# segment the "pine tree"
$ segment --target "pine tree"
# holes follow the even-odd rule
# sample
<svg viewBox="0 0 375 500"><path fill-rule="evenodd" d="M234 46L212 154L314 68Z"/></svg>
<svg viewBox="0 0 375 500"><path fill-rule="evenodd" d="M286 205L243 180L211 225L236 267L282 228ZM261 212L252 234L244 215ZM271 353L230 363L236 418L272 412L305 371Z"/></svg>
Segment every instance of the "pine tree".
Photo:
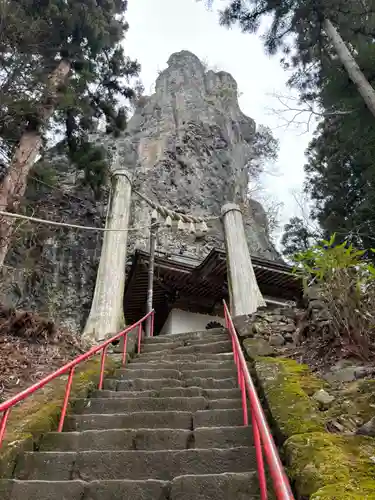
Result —
<svg viewBox="0 0 375 500"><path fill-rule="evenodd" d="M127 0L7 0L6 7L0 11L2 31L0 35L0 116L11 118L8 129L0 128L3 154L11 154L11 159L0 187L0 210L17 210L24 193L29 171L42 149L46 131L51 124L64 124L71 158L79 164L90 148L86 135L100 118L104 118L112 131L126 127L126 113L124 107L119 110L118 101L131 99L134 93L129 84L130 77L139 73L139 65L125 56L124 49L121 43L128 28L124 15L127 7ZM12 231L12 222L3 218L0 222L0 268L4 261ZM94 161L99 151L94 147Z"/></svg>

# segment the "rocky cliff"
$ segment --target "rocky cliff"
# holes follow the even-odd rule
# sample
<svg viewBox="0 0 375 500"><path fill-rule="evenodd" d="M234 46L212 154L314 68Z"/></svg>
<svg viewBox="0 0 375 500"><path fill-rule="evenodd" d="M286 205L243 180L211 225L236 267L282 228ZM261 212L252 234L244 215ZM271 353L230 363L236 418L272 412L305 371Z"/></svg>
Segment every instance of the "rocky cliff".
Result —
<svg viewBox="0 0 375 500"><path fill-rule="evenodd" d="M229 73L208 71L194 54L183 51L170 56L167 69L157 77L154 95L140 99L126 131L116 139L107 135L97 135L94 139L104 145L110 158L115 151L120 161L133 175L135 189L160 204L181 212L202 216L218 216L223 204L232 200L242 205L245 215L249 246L252 254L275 260L278 256L269 238L266 213L258 202L246 199L249 163L254 159L256 126L253 120L243 114L239 107L237 84ZM36 309L45 314L52 314L68 327L76 331L82 328L90 307L101 244L101 233L60 230L28 224L19 230L13 251L3 272L2 297L6 302ZM54 190L32 180L28 192L28 204L36 215L79 224L103 227L109 189L104 185L101 200L95 200L91 192L83 186L81 177L69 163L64 154L53 149L46 157L44 165L54 178ZM212 222L209 234L204 237L199 234L194 238L165 231L160 231L158 248L166 252L203 258L213 246L222 246L224 238L219 220ZM149 225L150 207L135 195L132 202L132 226L142 227ZM147 248L148 232L141 229L129 234L129 257L135 248Z"/></svg>

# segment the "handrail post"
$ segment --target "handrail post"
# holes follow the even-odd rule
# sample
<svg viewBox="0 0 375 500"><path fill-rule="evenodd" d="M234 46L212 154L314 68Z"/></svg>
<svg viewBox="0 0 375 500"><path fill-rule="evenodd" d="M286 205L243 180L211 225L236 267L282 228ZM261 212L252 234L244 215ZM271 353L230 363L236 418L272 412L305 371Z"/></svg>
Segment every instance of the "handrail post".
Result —
<svg viewBox="0 0 375 500"><path fill-rule="evenodd" d="M140 354L141 350L141 345L142 329L142 325L140 322L138 329L138 348L137 353Z"/></svg>
<svg viewBox="0 0 375 500"><path fill-rule="evenodd" d="M240 385L242 404L243 410L243 414L244 426L248 426L248 418L247 399L246 390L244 376L243 372L241 369L240 380L241 380Z"/></svg>
<svg viewBox="0 0 375 500"><path fill-rule="evenodd" d="M155 315L155 311L153 311L151 317L151 329L150 336L153 337L154 335L154 331Z"/></svg>
<svg viewBox="0 0 375 500"><path fill-rule="evenodd" d="M5 433L6 425L11 409L9 407L8 409L4 411L0 424L0 448L1 448Z"/></svg>
<svg viewBox="0 0 375 500"><path fill-rule="evenodd" d="M123 347L122 362L122 366L125 366L126 364L127 346L127 335L126 333L123 337Z"/></svg>
<svg viewBox="0 0 375 500"><path fill-rule="evenodd" d="M68 379L66 387L63 405L60 418L58 427L57 432L62 432L66 414L68 404L71 390L75 367L72 367L69 373Z"/></svg>
<svg viewBox="0 0 375 500"><path fill-rule="evenodd" d="M105 359L109 345L122 337L127 338L127 334L138 327L138 344L140 348L142 329L142 325L149 316L154 314L154 310L148 315L146 315L141 319L132 325L121 331L98 346L93 347L83 354L80 355L60 368L51 373L36 383L21 391L17 394L0 404L0 414L2 415L0 419L0 449L3 442L8 418L13 407L17 404L23 401L38 390L42 388L58 377L69 373L68 380L66 386L62 410L58 427L58 432L62 431L66 414L73 380L74 371L76 366L102 351L101 356L101 360L99 384L99 389L102 389L103 385L105 363ZM126 342L124 348L126 361Z"/></svg>
<svg viewBox="0 0 375 500"><path fill-rule="evenodd" d="M254 444L256 455L258 474L260 493L261 500L267 500L268 497L266 480L264 463L262 449L261 437L260 436L258 424L256 419L254 413L253 409L251 407L252 423Z"/></svg>
<svg viewBox="0 0 375 500"><path fill-rule="evenodd" d="M109 346L105 346L102 351L101 359L100 376L99 384L98 389L101 390L102 390L103 385L104 375L105 359L108 347Z"/></svg>

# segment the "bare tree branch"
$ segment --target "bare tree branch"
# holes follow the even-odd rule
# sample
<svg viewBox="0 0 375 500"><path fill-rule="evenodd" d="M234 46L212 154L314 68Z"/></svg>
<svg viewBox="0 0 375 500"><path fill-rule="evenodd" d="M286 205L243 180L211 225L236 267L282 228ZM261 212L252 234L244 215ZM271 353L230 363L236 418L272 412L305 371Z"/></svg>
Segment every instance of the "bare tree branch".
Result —
<svg viewBox="0 0 375 500"><path fill-rule="evenodd" d="M354 110L344 110L336 109L329 111L320 109L318 104L314 102L302 101L299 97L291 95L286 96L281 94L274 93L269 96L277 100L277 101L280 106L276 108L267 108L282 121L282 125L276 128L284 127L286 129L293 125L298 127L305 126L305 133L311 131L311 126L316 123L321 119L328 116L348 115L354 112Z"/></svg>

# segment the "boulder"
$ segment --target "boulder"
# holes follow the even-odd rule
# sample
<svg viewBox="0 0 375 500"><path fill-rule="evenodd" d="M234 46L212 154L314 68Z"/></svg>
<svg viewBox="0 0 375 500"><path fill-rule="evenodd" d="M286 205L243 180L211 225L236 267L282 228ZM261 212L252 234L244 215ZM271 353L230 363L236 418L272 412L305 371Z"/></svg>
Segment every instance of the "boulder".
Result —
<svg viewBox="0 0 375 500"><path fill-rule="evenodd" d="M375 416L374 415L369 421L364 424L357 430L356 434L363 435L365 435L375 437Z"/></svg>
<svg viewBox="0 0 375 500"><path fill-rule="evenodd" d="M313 399L318 402L320 408L323 409L328 409L331 405L335 399L335 397L331 395L323 389L321 389L313 394Z"/></svg>
<svg viewBox="0 0 375 500"><path fill-rule="evenodd" d="M273 346L281 346L285 344L285 340L283 336L280 334L274 334L270 336L269 340L269 344Z"/></svg>
<svg viewBox="0 0 375 500"><path fill-rule="evenodd" d="M243 346L245 350L251 359L253 359L259 356L272 356L275 354L275 350L269 344L266 340L259 338L254 338L252 339L248 338L243 342Z"/></svg>

